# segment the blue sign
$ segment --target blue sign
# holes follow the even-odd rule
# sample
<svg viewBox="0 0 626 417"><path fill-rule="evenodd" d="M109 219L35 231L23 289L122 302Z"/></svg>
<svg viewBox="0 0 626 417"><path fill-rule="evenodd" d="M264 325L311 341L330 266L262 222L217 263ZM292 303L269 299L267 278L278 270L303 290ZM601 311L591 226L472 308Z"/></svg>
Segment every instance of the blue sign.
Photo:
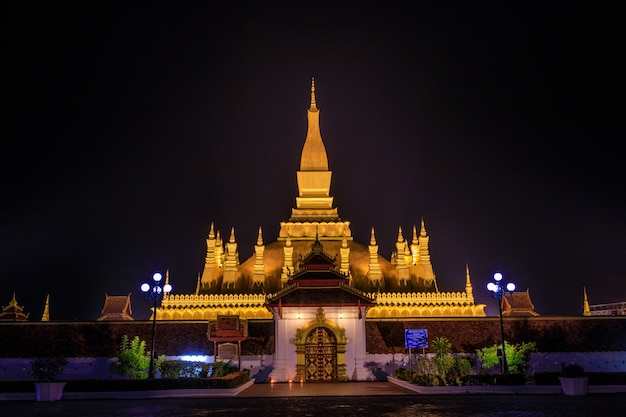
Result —
<svg viewBox="0 0 626 417"><path fill-rule="evenodd" d="M405 342L406 348L428 348L428 338L427 329L405 329Z"/></svg>

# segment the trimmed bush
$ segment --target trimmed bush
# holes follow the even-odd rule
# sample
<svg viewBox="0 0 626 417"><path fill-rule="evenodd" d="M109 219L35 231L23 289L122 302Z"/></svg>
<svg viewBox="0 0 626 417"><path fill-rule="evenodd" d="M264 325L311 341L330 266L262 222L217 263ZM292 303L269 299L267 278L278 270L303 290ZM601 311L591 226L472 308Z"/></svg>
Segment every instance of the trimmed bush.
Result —
<svg viewBox="0 0 626 417"><path fill-rule="evenodd" d="M104 392L127 391L165 390L186 389L232 389L250 380L250 371L246 369L241 371L235 372L223 377L195 378L166 378L144 379L90 379L70 380L66 382L64 392ZM0 381L0 392L33 392L36 390L32 381Z"/></svg>

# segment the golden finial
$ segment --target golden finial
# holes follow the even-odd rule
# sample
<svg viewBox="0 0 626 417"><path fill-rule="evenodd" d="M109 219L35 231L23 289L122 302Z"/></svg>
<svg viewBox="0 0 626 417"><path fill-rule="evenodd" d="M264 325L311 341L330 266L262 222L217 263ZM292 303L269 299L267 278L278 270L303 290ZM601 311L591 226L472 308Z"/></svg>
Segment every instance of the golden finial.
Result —
<svg viewBox="0 0 626 417"><path fill-rule="evenodd" d="M374 227L372 227L371 230L370 245L372 246L376 245L376 241Z"/></svg>
<svg viewBox="0 0 626 417"><path fill-rule="evenodd" d="M425 237L423 236L427 236L427 234L426 232L424 219L422 216L421 221L421 225L420 236Z"/></svg>
<svg viewBox="0 0 626 417"><path fill-rule="evenodd" d="M317 110L316 105L315 90L314 77L312 77L311 92L311 101L310 110L313 111Z"/></svg>
<svg viewBox="0 0 626 417"><path fill-rule="evenodd" d="M262 246L263 244L262 231L262 227L259 227L258 232L257 240L257 244L258 246Z"/></svg>
<svg viewBox="0 0 626 417"><path fill-rule="evenodd" d="M398 233L397 242L403 242L404 240L402 232L402 230L401 226L399 226Z"/></svg>

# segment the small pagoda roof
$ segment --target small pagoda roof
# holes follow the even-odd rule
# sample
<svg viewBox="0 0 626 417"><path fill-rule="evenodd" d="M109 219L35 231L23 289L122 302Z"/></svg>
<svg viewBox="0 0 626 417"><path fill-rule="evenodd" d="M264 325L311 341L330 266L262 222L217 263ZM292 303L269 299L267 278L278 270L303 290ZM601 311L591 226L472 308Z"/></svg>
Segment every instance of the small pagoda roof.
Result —
<svg viewBox="0 0 626 417"><path fill-rule="evenodd" d="M16 295L14 292L12 298L7 306L2 306L2 312L0 312L0 321L14 321L21 322L28 321L29 314L24 313L24 307L19 305L16 299Z"/></svg>
<svg viewBox="0 0 626 417"><path fill-rule="evenodd" d="M283 307L298 306L336 306L357 305L374 306L376 301L368 297L363 293L349 285L349 277L336 270L336 260L324 252L322 244L316 236L311 252L302 257L298 270L289 280L287 286L273 296L268 298L266 306L271 307L279 305Z"/></svg>
<svg viewBox="0 0 626 417"><path fill-rule="evenodd" d="M217 320L209 322L209 329L208 340L215 342L240 342L247 339L247 330L245 321L240 320L239 316L233 315L218 315Z"/></svg>
<svg viewBox="0 0 626 417"><path fill-rule="evenodd" d="M277 306L280 301L281 307L300 306L343 306L350 305L375 306L375 301L364 294L348 285L342 284L330 287L302 287L296 284L287 288L268 300L267 307Z"/></svg>
<svg viewBox="0 0 626 417"><path fill-rule="evenodd" d="M323 246L317 234L314 242L311 247L311 251L307 254L302 257L301 261L301 265L323 265L327 266L334 267L336 263L336 259L332 257L327 253L323 251Z"/></svg>
<svg viewBox="0 0 626 417"><path fill-rule="evenodd" d="M105 302L102 311L102 316L97 321L117 321L134 320L132 316L132 311L130 299L130 294L123 296L112 296L105 293Z"/></svg>
<svg viewBox="0 0 626 417"><path fill-rule="evenodd" d="M323 246L317 237L312 245L311 251L300 259L299 268L289 279L289 284L296 284L301 287L316 287L320 286L324 287L337 286L342 283L349 284L349 277L336 269L336 259L332 257L323 251Z"/></svg>
<svg viewBox="0 0 626 417"><path fill-rule="evenodd" d="M539 314L534 311L534 305L531 300L529 290L524 291L514 292L507 292L502 299L502 316L516 316L520 317L527 316L539 316Z"/></svg>

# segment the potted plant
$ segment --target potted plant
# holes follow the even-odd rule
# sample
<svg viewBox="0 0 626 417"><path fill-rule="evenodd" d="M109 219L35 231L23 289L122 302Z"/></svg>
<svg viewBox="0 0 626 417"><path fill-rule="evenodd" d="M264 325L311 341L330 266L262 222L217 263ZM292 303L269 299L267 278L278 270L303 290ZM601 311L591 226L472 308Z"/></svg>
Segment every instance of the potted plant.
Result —
<svg viewBox="0 0 626 417"><path fill-rule="evenodd" d="M63 390L66 383L57 381L58 377L63 373L65 367L68 363L67 359L59 357L53 358L38 358L31 360L31 369L30 373L38 382L35 383L36 391L36 397L37 401L53 401L60 400L63 394Z"/></svg>
<svg viewBox="0 0 626 417"><path fill-rule="evenodd" d="M569 364L561 364L561 375L559 378L564 395L586 395L588 391L588 378L585 374L584 368L578 364L573 363Z"/></svg>

